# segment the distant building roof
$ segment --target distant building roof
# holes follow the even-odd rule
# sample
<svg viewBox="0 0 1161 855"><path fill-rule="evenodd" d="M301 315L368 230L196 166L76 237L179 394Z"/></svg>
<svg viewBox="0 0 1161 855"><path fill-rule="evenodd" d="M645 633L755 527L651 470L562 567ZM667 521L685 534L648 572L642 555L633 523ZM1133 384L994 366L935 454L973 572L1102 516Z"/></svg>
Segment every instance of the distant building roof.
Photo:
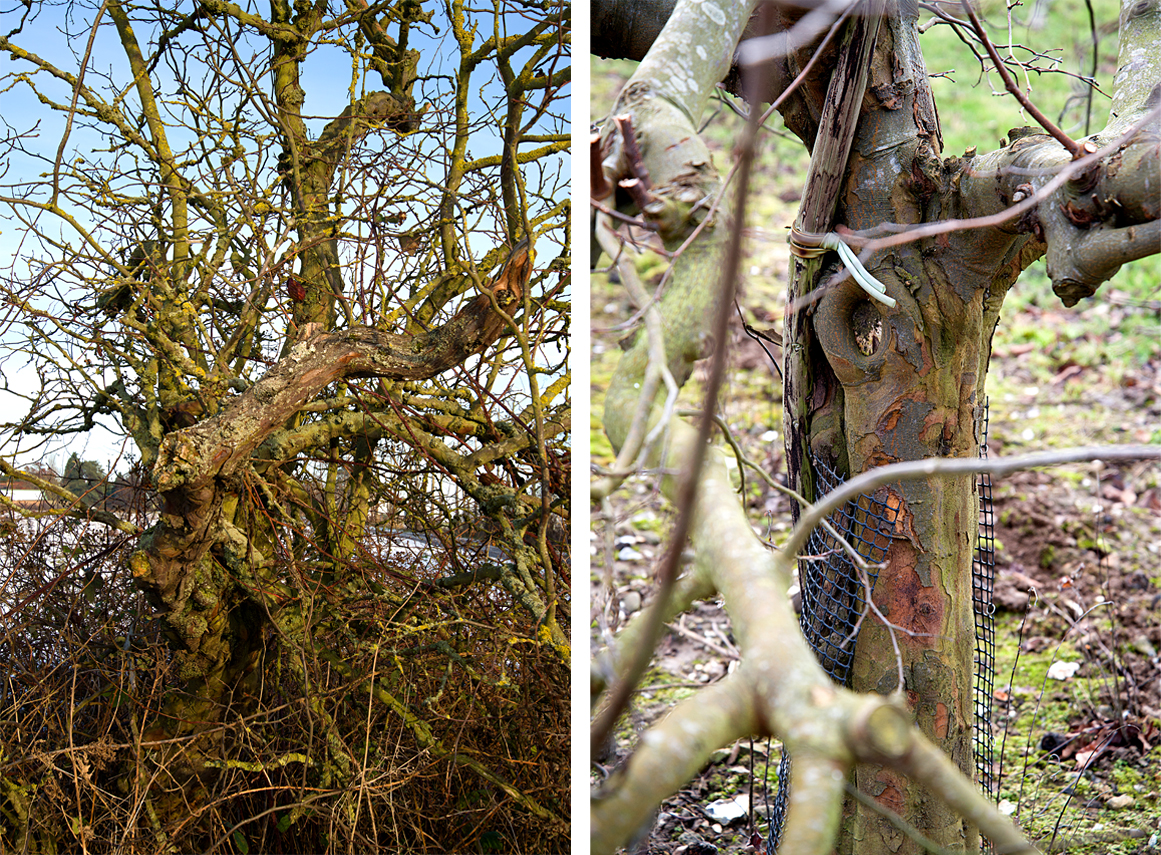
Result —
<svg viewBox="0 0 1161 855"><path fill-rule="evenodd" d="M36 509L44 507L49 499L41 488L30 482L22 479L5 476L0 476L0 493L17 505L24 508ZM51 468L39 466L26 468L26 473L43 481L54 483L59 483L59 477Z"/></svg>

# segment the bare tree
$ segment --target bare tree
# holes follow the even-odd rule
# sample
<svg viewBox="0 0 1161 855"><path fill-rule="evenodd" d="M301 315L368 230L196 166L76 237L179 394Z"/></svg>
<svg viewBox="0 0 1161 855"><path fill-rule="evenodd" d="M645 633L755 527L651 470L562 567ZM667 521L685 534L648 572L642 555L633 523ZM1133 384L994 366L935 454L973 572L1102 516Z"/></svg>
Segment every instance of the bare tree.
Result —
<svg viewBox="0 0 1161 855"><path fill-rule="evenodd" d="M0 87L30 107L25 115L5 108L3 203L13 252L3 280L5 389L25 406L5 416L3 473L19 474L21 461L102 428L127 439L157 511L134 519L76 493L77 479L43 486L57 501L44 520L91 520L119 533L121 569L105 581L106 595L136 604L131 632L120 619L93 624L93 645L43 665L93 676L102 725L84 736L111 746L100 778L74 766L55 770L75 785L71 806L44 799L26 747L0 826L5 845L146 851L265 847L328 849L552 848L565 838L569 581L567 541L569 202L567 197L569 10L564 3L314 3L141 5L114 0L66 8L28 3L0 38L10 63ZM38 589L30 579L5 594L8 645L18 645ZM75 744L70 730L45 724L38 752ZM66 583L83 568L72 548L53 559ZM38 691L31 682L12 709L27 709ZM158 654L141 670L139 644ZM525 716L542 726L512 729Z"/></svg>
<svg viewBox="0 0 1161 855"><path fill-rule="evenodd" d="M774 733L794 757L782 853L918 852L926 845L978 851L981 831L1005 852L1031 851L1008 822L972 790L972 569L979 498L971 472L988 469L978 458L986 373L1003 297L1023 269L1044 256L1055 291L1068 306L1091 294L1123 264L1158 252L1161 242L1157 203L1159 60L1150 46L1159 18L1156 4L1122 4L1119 61L1108 124L1090 137L1072 140L1025 99L1024 106L1043 127L1016 129L996 151L946 157L919 37L916 5L874 3L760 7L678 2L674 4L598 4L593 13L596 53L643 58L593 144L594 234L629 287L644 324L622 356L606 397L604 425L618 460L592 489L601 498L641 465L667 473L661 487L682 509L662 568L656 606L626 630L593 676L604 695L594 726L594 746L608 736L663 622L695 600L722 594L745 658L740 669L659 723L593 801L593 851L610 851L637 831L653 806L703 765L710 750L747 734ZM810 172L790 243L794 253L781 346L789 487L801 502L817 502L838 481L869 473L830 495L852 501L852 526L832 534L849 545L853 565L882 564L873 596L878 616L868 614L841 678L854 692L835 687L812 656L786 600L791 563L823 515L807 513L784 551L772 556L752 533L731 487L723 450L707 445L722 374L721 352L711 369L700 430L676 415L675 395L700 359L726 339L726 310L732 305L754 139L767 103L811 152ZM697 131L714 86L727 77L748 99L751 120L728 194ZM654 235L674 259L657 301L640 286L617 224L627 218ZM1013 92L1020 92L971 7L941 8ZM877 466L956 457L955 465L876 474ZM688 532L697 550L696 568L678 580L677 556ZM842 808L844 775L876 798ZM841 595L855 612L866 609L866 578ZM886 807L914 826L927 843L902 835Z"/></svg>

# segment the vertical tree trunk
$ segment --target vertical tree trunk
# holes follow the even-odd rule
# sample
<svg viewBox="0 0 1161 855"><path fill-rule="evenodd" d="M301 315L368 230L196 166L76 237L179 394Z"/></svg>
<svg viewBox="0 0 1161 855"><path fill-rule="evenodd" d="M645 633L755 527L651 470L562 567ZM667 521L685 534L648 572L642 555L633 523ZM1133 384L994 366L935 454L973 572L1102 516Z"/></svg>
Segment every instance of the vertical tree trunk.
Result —
<svg viewBox="0 0 1161 855"><path fill-rule="evenodd" d="M833 264L822 271L825 292L811 315L812 332L819 346L808 350L809 447L813 457L849 476L892 462L937 457L973 457L979 449L975 426L982 381L979 370L996 318L985 324L983 305L989 281L966 272L951 248L936 240L907 244L874 256L868 267L897 302L893 309L869 298L850 277L825 285L838 268ZM854 690L888 694L901 688L921 730L940 745L966 774L972 775L972 656L974 633L970 578L978 507L972 478L903 483L875 495L896 515L886 560L874 589L874 602L895 629L870 616L862 623L849 682ZM912 14L884 21L837 217L851 229L869 228L883 222L914 223L940 217L939 204L949 191L936 113L914 34ZM865 764L856 771L856 786L916 826L937 844L955 849L963 847L965 828L954 812L894 771ZM920 853L920 847L879 814L850 803L839 853ZM901 656L902 688L892 632Z"/></svg>

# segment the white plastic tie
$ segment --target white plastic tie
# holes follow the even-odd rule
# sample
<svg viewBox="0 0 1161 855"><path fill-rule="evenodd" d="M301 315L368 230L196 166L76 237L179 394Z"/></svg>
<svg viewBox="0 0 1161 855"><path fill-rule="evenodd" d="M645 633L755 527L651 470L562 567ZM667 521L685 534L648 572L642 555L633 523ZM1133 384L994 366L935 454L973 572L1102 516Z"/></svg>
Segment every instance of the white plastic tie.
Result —
<svg viewBox="0 0 1161 855"><path fill-rule="evenodd" d="M852 276L862 289L873 299L893 308L897 302L887 294L885 286L866 270L851 247L847 245L839 233L831 232L821 236L802 233L793 228L789 237L792 253L803 258L813 258L819 256L828 249L836 251Z"/></svg>
<svg viewBox="0 0 1161 855"><path fill-rule="evenodd" d="M855 280L870 297L892 308L896 305L896 301L886 294L886 287L866 270L854 252L842 239L837 233L831 232L824 235L821 246L837 251L841 259Z"/></svg>

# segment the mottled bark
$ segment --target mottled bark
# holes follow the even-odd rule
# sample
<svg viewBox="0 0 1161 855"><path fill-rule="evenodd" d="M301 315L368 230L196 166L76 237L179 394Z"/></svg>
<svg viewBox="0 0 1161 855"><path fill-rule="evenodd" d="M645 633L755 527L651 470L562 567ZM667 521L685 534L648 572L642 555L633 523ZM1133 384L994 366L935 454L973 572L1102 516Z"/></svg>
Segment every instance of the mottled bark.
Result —
<svg viewBox="0 0 1161 855"><path fill-rule="evenodd" d="M831 231L867 81L883 8L882 2L868 6L868 16L857 18L844 33L839 63L834 70L820 122L821 131L814 140L806 186L794 227L798 231L817 236ZM787 290L787 309L783 333L783 419L786 441L788 486L803 496L813 496L815 483L808 453L811 438L808 431L808 409L816 386L826 388L829 372L814 378L811 355L814 348L814 336L810 326L811 305L806 299L819 284L820 260L795 258ZM795 505L793 515L797 521L799 509Z"/></svg>
<svg viewBox="0 0 1161 855"><path fill-rule="evenodd" d="M1150 166L1156 171L1156 137L1143 134L1089 175L1089 188L1071 183L1040 206L1037 213L995 228L960 230L879 251L866 262L897 303L893 309L869 299L849 277L827 289L810 318L820 348L812 351L809 445L815 456L851 475L897 461L978 455L978 422L992 337L1001 301L1021 270L1047 250L1054 288L1068 304L1089 295L1156 229L1156 214L1134 201L1140 191L1125 190L1125 207L1104 201L1104 224L1095 213L1086 224L1082 213L1101 203L1091 187L1110 182L1146 184ZM1014 131L1009 146L985 157L941 160L941 137L915 30L915 13L904 8L883 27L837 218L853 231L873 229L881 223L916 224L995 213L1046 184L1052 173L1031 181L1010 167L1059 167L1070 161L1061 145L1045 135ZM903 661L905 699L922 732L970 777L973 768L972 650L975 635L970 590L978 501L971 477L933 479L881 489L879 496L898 514L885 568L878 578L873 599L887 618L908 632L895 632ZM969 830L954 810L885 766L860 765L856 784L943 846L960 846ZM894 692L898 673L888 628L877 620L866 620L858 642L850 686L859 691ZM839 852L919 853L918 846L876 813L860 805L849 807L849 825ZM1093 150L1122 134L1142 111L1134 111L1092 138ZM1084 270L1078 270L1078 242L1094 248ZM1084 230L1094 225L1116 233L1100 237ZM1094 247L1103 239L1117 247L1102 254ZM1141 171L1119 171L1129 158Z"/></svg>

